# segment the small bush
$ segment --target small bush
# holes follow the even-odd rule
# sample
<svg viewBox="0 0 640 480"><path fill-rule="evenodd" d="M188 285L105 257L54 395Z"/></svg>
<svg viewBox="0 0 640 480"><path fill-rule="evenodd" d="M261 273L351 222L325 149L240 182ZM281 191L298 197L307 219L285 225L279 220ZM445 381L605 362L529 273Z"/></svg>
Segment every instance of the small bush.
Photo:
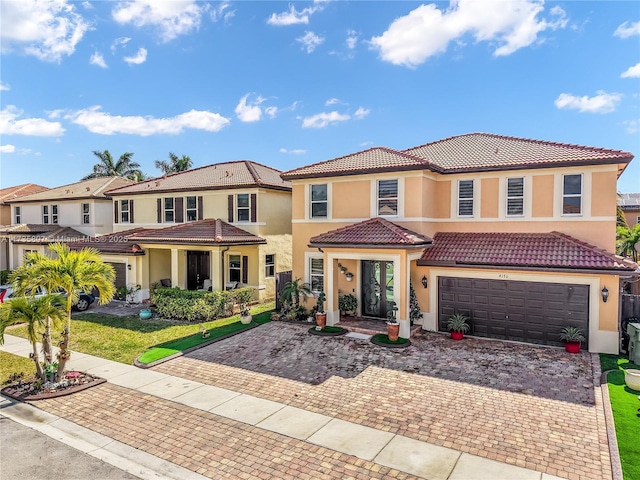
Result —
<svg viewBox="0 0 640 480"><path fill-rule="evenodd" d="M162 317L192 323L199 323L226 317L231 315L235 304L249 303L253 298L253 288L247 287L230 291L192 291L176 288L158 287L153 290L152 302L156 305L158 314Z"/></svg>
<svg viewBox="0 0 640 480"><path fill-rule="evenodd" d="M0 273L0 284L3 285L7 284L9 275L11 272L11 270L1 270Z"/></svg>

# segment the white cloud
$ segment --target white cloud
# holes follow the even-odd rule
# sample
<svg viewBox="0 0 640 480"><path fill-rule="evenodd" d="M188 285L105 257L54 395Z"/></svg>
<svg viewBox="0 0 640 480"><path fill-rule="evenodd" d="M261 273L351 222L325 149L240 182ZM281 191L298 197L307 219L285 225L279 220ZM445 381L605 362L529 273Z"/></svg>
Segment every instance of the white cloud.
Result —
<svg viewBox="0 0 640 480"><path fill-rule="evenodd" d="M235 10L230 10L225 12L225 10L229 8L230 4L227 2L222 2L216 6L212 6L210 13L211 19L215 22L222 20L226 23L233 17L235 16Z"/></svg>
<svg viewBox="0 0 640 480"><path fill-rule="evenodd" d="M94 7L89 1L85 1L81 4L85 9L89 10L93 10L94 8Z"/></svg>
<svg viewBox="0 0 640 480"><path fill-rule="evenodd" d="M8 144L6 145L1 145L0 148L0 153L14 153L16 149L14 145Z"/></svg>
<svg viewBox="0 0 640 480"><path fill-rule="evenodd" d="M247 94L241 98L235 109L235 112L239 120L243 122L255 122L260 120L262 116L262 108L259 106L266 100L259 95L255 100L247 102L247 100L250 94Z"/></svg>
<svg viewBox="0 0 640 480"><path fill-rule="evenodd" d="M329 125L333 125L349 120L351 117L347 114L342 114L336 111L330 112L324 112L308 117L303 118L302 128L323 128Z"/></svg>
<svg viewBox="0 0 640 480"><path fill-rule="evenodd" d="M296 155L306 154L307 151L303 149L296 149L288 150L284 148L280 148L280 153L295 155Z"/></svg>
<svg viewBox="0 0 640 480"><path fill-rule="evenodd" d="M621 75L622 78L640 78L640 62L635 65L630 67L624 72Z"/></svg>
<svg viewBox="0 0 640 480"><path fill-rule="evenodd" d="M320 45L325 41L325 38L317 35L310 31L305 31L305 35L304 35L295 39L303 45L303 49L305 49L307 53L311 53Z"/></svg>
<svg viewBox="0 0 640 480"><path fill-rule="evenodd" d="M2 83L0 80L0 91L9 91L10 89L10 85L8 84Z"/></svg>
<svg viewBox="0 0 640 480"><path fill-rule="evenodd" d="M639 132L637 131L640 131L639 127L639 123L640 123L638 120L631 120L627 121L623 121L622 123L625 127L625 132L629 134L635 134Z"/></svg>
<svg viewBox="0 0 640 480"><path fill-rule="evenodd" d="M352 30L347 30L347 35L346 44L348 49L351 50L355 49L356 46L358 41L358 35L356 31Z"/></svg>
<svg viewBox="0 0 640 480"><path fill-rule="evenodd" d="M371 141L363 141L365 142L361 142L360 145L361 147L365 147L373 145L373 142Z"/></svg>
<svg viewBox="0 0 640 480"><path fill-rule="evenodd" d="M266 107L264 111L270 118L275 118L278 112L278 107L272 106L268 106L270 107Z"/></svg>
<svg viewBox="0 0 640 480"><path fill-rule="evenodd" d="M599 90L595 96L591 97L584 96L580 97L565 93L560 94L554 103L558 109L568 109L586 113L610 113L615 110L622 97L620 93L609 93Z"/></svg>
<svg viewBox="0 0 640 480"><path fill-rule="evenodd" d="M96 51L91 55L90 60L90 64L96 65L104 69L108 68L107 64L106 63L102 54Z"/></svg>
<svg viewBox="0 0 640 480"><path fill-rule="evenodd" d="M334 97L329 99L325 102L325 106L329 106L337 104L343 104L339 99Z"/></svg>
<svg viewBox="0 0 640 480"><path fill-rule="evenodd" d="M129 37L117 37L112 43L110 47L111 53L114 54L119 47L124 46L132 39Z"/></svg>
<svg viewBox="0 0 640 480"><path fill-rule="evenodd" d="M147 58L147 50L144 48L140 48L137 53L133 56L128 56L123 58L125 62L129 64L129 65L136 64L136 65L141 64L145 62Z"/></svg>
<svg viewBox="0 0 640 480"><path fill-rule="evenodd" d="M547 29L554 30L567 27L567 21L564 10L557 6L550 10L551 19L538 18L544 9L542 0L495 0L489 1L459 0L451 2L449 8L445 10L438 9L436 4L421 5L405 16L396 19L382 35L371 39L370 43L373 48L378 50L382 60L398 65L413 67L423 63L430 57L445 51L451 41L462 41L465 36L470 35L478 42L490 42L495 45L494 56L509 55L521 48L529 46L538 40L538 34Z"/></svg>
<svg viewBox="0 0 640 480"><path fill-rule="evenodd" d="M6 108L0 111L0 134L9 135L46 136L50 136L54 137L63 135L65 130L59 122L50 122L41 118L32 118L18 119L24 112L9 104Z"/></svg>
<svg viewBox="0 0 640 480"><path fill-rule="evenodd" d="M69 120L73 123L87 128L91 132L104 135L110 135L118 133L145 136L157 134L180 134L186 129L202 130L212 132L219 131L230 123L228 119L216 113L193 110L170 118L157 118L149 116L113 116L108 113L102 112L99 105L69 113L64 118Z"/></svg>
<svg viewBox="0 0 640 480"><path fill-rule="evenodd" d="M49 111L45 110L45 112L50 119L60 118L61 114L63 114L65 110L59 109Z"/></svg>
<svg viewBox="0 0 640 480"><path fill-rule="evenodd" d="M625 22L618 26L614 33L614 37L615 36L625 39L630 37L634 35L640 35L640 21L635 22Z"/></svg>
<svg viewBox="0 0 640 480"><path fill-rule="evenodd" d="M159 29L161 39L166 42L171 40L180 35L186 34L199 27L201 21L202 13L208 9L208 4L199 5L195 0L176 0L168 1L146 0L126 0L118 3L112 11L112 16L115 21L121 24L132 24L137 27L153 26Z"/></svg>
<svg viewBox="0 0 640 480"><path fill-rule="evenodd" d="M324 7L316 2L317 4L311 7L307 7L299 11L297 11L293 5L289 5L289 10L278 14L274 13L267 19L267 24L278 26L286 26L298 24L308 24L310 15L322 10Z"/></svg>
<svg viewBox="0 0 640 480"><path fill-rule="evenodd" d="M363 107L359 107L354 114L354 118L358 119L362 119L366 117L370 112L370 109L367 109Z"/></svg>
<svg viewBox="0 0 640 480"><path fill-rule="evenodd" d="M33 55L41 60L53 62L60 62L63 56L68 56L74 53L76 45L81 41L85 33L90 29L90 25L77 13L74 5L69 3L65 0L40 1L36 0L22 0L18 1L1 1L0 37L2 41L2 52L4 53L16 48L29 55Z"/></svg>

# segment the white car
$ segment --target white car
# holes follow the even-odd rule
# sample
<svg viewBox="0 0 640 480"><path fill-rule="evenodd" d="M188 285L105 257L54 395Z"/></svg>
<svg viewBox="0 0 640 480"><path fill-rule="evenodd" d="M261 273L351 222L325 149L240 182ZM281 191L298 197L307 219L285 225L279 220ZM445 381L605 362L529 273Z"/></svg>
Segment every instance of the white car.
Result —
<svg viewBox="0 0 640 480"><path fill-rule="evenodd" d="M78 302L72 306L73 309L79 311L84 311L95 301L95 297L93 295L85 293L80 293ZM14 297L14 287L11 285L2 285L0 288L0 303L3 303L8 300ZM41 287L38 287L35 297L40 297L46 295L45 289Z"/></svg>

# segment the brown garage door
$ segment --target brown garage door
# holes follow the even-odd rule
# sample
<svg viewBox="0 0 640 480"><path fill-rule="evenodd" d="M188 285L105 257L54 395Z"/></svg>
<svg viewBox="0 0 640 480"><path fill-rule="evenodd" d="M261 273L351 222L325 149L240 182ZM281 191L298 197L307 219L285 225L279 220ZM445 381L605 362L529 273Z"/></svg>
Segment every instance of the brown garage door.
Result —
<svg viewBox="0 0 640 480"><path fill-rule="evenodd" d="M115 280L115 284L116 288L122 287L126 287L126 264L122 263L119 263L105 262L110 265L114 268L116 275Z"/></svg>
<svg viewBox="0 0 640 480"><path fill-rule="evenodd" d="M581 328L588 339L589 295L589 286L585 285L461 278L438 277L439 290L438 325L439 331L446 331L447 320L453 313L462 313L470 318L471 335L540 344L562 346L558 335L564 326L575 326ZM586 341L584 347L589 347Z"/></svg>

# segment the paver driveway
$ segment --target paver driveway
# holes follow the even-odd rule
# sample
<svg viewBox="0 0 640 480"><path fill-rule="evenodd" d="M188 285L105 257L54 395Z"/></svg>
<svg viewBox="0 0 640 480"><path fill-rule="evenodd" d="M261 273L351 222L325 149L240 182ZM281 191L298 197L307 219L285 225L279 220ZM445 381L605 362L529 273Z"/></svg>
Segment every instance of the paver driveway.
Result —
<svg viewBox="0 0 640 480"><path fill-rule="evenodd" d="M568 355L562 350L475 339L453 342L441 334L424 333L413 338L413 346L401 351L376 347L367 341L342 337L318 337L307 334L308 326L283 323L270 323L158 366L156 370L271 400L473 454L563 477L579 479L611 479L611 470L601 401L594 391L591 354Z"/></svg>

